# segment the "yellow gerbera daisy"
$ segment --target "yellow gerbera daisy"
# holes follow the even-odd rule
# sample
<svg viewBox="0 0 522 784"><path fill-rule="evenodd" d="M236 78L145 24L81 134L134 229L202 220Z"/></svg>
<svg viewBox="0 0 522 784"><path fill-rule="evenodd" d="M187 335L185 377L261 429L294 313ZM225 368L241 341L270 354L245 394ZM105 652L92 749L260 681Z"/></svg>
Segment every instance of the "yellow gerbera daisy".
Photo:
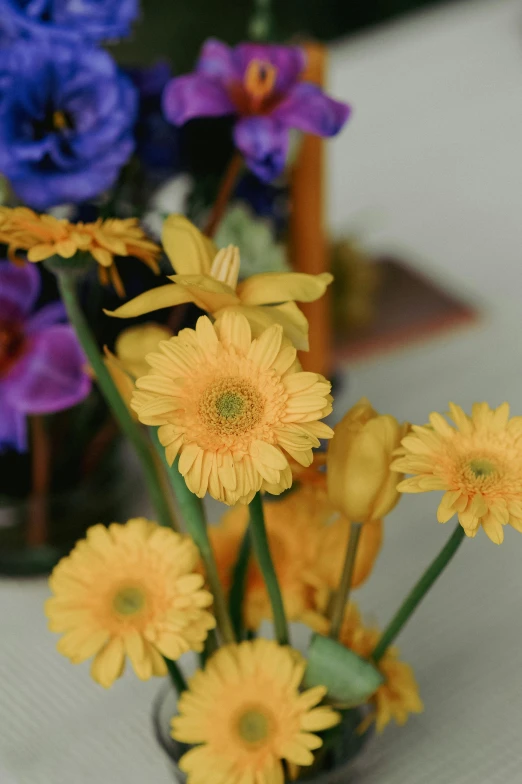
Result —
<svg viewBox="0 0 522 784"><path fill-rule="evenodd" d="M154 675L166 675L166 667L162 655L175 660L188 650L201 651L209 630L215 626L215 619L206 609L212 602L212 595L203 588L203 577L195 572L199 559L197 548L190 539L142 518L135 518L124 525L112 524L107 528L99 524L90 528L85 539L79 542L69 556L61 560L51 575L50 586L54 596L45 603L50 630L64 634L57 645L58 651L76 664L94 656L91 673L94 680L107 688L122 675L127 654L138 677L145 680Z"/></svg>
<svg viewBox="0 0 522 784"><path fill-rule="evenodd" d="M277 324L269 328L256 339L252 339L250 325L243 315L228 311L214 326L206 315L199 318L195 330L183 329L178 336L160 343L160 353L153 353L146 357L152 369L135 383L138 389L131 404L143 424L159 426L158 437L165 448L169 465L179 455L179 469L191 491L202 498L207 493L231 506L237 502L248 503L259 489L278 495L292 484L291 470L283 450L303 465L309 465L313 460L312 447L319 447L319 438L331 438L332 430L319 420L331 412L330 382L318 374L297 370L295 349L284 340L282 328Z"/></svg>
<svg viewBox="0 0 522 784"><path fill-rule="evenodd" d="M450 414L456 425L452 427L438 412L430 415L430 425L413 427L413 433L402 440L401 456L393 464L393 468L415 476L404 480L398 486L399 491L416 493L433 490L445 490L437 515L439 522L445 523L456 514L467 536L474 537L481 526L492 541L500 545L504 537L503 526L508 523L522 533L522 416L509 418L509 405L504 403L496 409L491 409L486 402L473 404L471 418L458 406L450 402Z"/></svg>
<svg viewBox="0 0 522 784"><path fill-rule="evenodd" d="M336 514L322 489L315 486L304 485L279 500L264 505L265 520L271 553L283 598L287 619L291 621L302 621L317 628L317 614L325 610L331 591L338 588L351 523L342 518L332 521ZM248 508L239 504L225 514L218 524L209 528L210 535L221 581L227 593L231 587L233 572L249 519ZM263 620L272 618L272 609L263 576L253 555L247 573L246 587L243 606L246 626L255 631ZM360 537L353 577L352 588L357 587L368 577L380 548L382 533L381 520L363 527Z"/></svg>
<svg viewBox="0 0 522 784"><path fill-rule="evenodd" d="M399 725L404 725L410 713L421 713L425 709L419 696L417 683L412 668L407 664L398 660L398 648L390 647L376 665L383 676L385 680L369 700L374 709L366 718L361 728L361 732L374 720L378 734L393 720ZM380 637L379 629L365 627L362 623L357 607L351 602L346 611L340 635L340 642L363 658L369 659Z"/></svg>
<svg viewBox="0 0 522 784"><path fill-rule="evenodd" d="M316 707L325 696L326 688L319 686L300 693L299 688L307 663L296 651L265 639L223 647L209 660L204 671L198 671L189 682L189 689L181 696L178 706L180 714L172 719L172 735L177 741L197 745L182 757L179 767L188 774L188 784L284 784L283 760L301 766L310 766L314 759L313 751L321 747L323 741L314 733L337 725L340 715L327 706Z"/></svg>
<svg viewBox="0 0 522 784"><path fill-rule="evenodd" d="M287 619L291 621L302 620L315 610L317 605L316 593L327 590L327 583L317 578L317 556L322 536L327 529L332 512L326 502L318 501L316 492L309 488L299 488L281 499L264 505L265 520L271 553L283 598ZM230 590L234 568L249 519L248 507L238 505L225 514L218 525L210 527L209 531L221 581L226 591ZM264 579L256 560L252 555L249 565L243 606L246 626L254 630L258 628L262 620L272 618L272 610Z"/></svg>
<svg viewBox="0 0 522 784"><path fill-rule="evenodd" d="M156 273L160 273L157 261L161 248L148 239L135 218L98 220L91 223L74 223L45 214L38 214L25 207L9 208L0 206L0 241L8 244L10 257L14 259L17 250L26 250L28 261L37 262L56 256L70 259L79 252L87 252L98 262L100 282L104 285L112 283L117 293L122 297L126 294L114 260L114 256L135 257L142 261Z"/></svg>
<svg viewBox="0 0 522 784"><path fill-rule="evenodd" d="M182 215L171 215L164 223L162 239L165 250L177 274L169 277L172 283L145 292L109 314L121 318L128 318L184 303L193 302L200 308L217 318L226 310L232 309L243 314L249 321L255 336L274 323L282 324L286 337L299 349L308 350L308 321L294 302L310 302L320 298L333 278L328 272L315 275L300 273L261 273L250 277L238 284L240 261L238 248L231 246L218 252L218 248Z"/></svg>

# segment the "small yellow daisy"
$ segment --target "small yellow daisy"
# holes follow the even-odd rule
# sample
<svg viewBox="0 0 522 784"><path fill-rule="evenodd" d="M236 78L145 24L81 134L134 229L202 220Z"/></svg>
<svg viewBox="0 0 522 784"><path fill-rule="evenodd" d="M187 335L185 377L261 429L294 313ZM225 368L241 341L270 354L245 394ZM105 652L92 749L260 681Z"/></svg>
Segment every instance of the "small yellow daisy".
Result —
<svg viewBox="0 0 522 784"><path fill-rule="evenodd" d="M39 262L54 256L70 259L80 252L89 253L97 262L101 285L112 284L120 297L125 295L123 284L115 263L115 256L134 257L140 260L155 272L159 273L158 259L161 249L145 235L136 218L97 220L91 223L71 223L65 219L59 219L51 215L39 214L26 207L9 208L0 206L0 241L8 245L10 258L16 261L16 251L26 250L29 262Z"/></svg>
<svg viewBox="0 0 522 784"><path fill-rule="evenodd" d="M400 726L405 724L410 713L422 713L424 708L412 668L407 664L398 660L398 648L390 647L376 665L385 680L368 701L374 707L359 729L362 731L375 721L376 730L379 734L392 720ZM357 607L351 602L346 611L340 635L340 642L363 658L369 659L381 635L378 629L366 627L362 624Z"/></svg>
<svg viewBox="0 0 522 784"><path fill-rule="evenodd" d="M299 688L307 662L295 651L269 640L259 639L221 648L208 662L205 670L197 672L190 681L188 691L183 694L178 704L179 715L172 719L172 734L175 740L196 745L182 757L179 767L188 774L188 784L284 784L283 759L297 766L310 766L314 760L313 751L321 747L323 741L314 733L337 725L340 715L327 706L317 707L325 695L326 688L319 686L300 693Z"/></svg>
<svg viewBox="0 0 522 784"><path fill-rule="evenodd" d="M50 586L54 596L47 601L45 609L51 631L64 633L56 648L74 663L80 663L94 656L91 671L92 678L106 688L122 675L127 655L139 679L145 680L154 675L166 675L166 666L162 656L175 660L189 650L201 651L209 630L215 626L215 619L206 609L212 602L212 596L203 587L203 577L195 572L199 559L197 548L190 539L142 518L135 518L125 524L97 525L89 529L85 540L79 542L69 556L61 560L51 575Z"/></svg>
<svg viewBox="0 0 522 784"><path fill-rule="evenodd" d="M137 389L131 404L143 424L159 426L158 436L166 451L166 459L171 465L179 453L179 469L191 491L201 498L207 493L228 504L248 503L259 489L278 495L292 485L292 475L287 454L306 467L313 461L312 448L320 445L319 438L330 438L333 430L319 420L331 412L330 383L320 374L301 371L296 361L296 350L283 337L282 327L274 324L253 340L249 321L241 314L226 311L214 325L206 315L199 318L195 330L185 328L175 337L160 343L160 353L152 353L146 358L152 369L136 382Z"/></svg>
<svg viewBox="0 0 522 784"><path fill-rule="evenodd" d="M416 493L433 490L445 491L437 512L438 522L445 523L456 514L467 536L474 537L481 526L492 541L500 545L504 537L503 526L508 523L522 533L522 416L509 418L509 405L504 403L496 409L491 409L487 403L475 403L470 417L457 405L450 403L450 414L456 425L452 426L438 413L431 413L429 426L413 426L413 432L402 440L401 455L391 467L414 476L401 482L397 488L402 492Z"/></svg>

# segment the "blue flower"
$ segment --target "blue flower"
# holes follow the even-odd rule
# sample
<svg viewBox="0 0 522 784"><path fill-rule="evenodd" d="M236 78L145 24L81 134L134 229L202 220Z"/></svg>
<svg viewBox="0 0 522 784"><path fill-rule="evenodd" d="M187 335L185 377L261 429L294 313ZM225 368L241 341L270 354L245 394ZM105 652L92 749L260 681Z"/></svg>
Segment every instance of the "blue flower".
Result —
<svg viewBox="0 0 522 784"><path fill-rule="evenodd" d="M0 30L4 38L15 38L21 35L28 35L32 37L52 36L56 40L84 40L97 41L117 38L129 35L131 23L137 18L139 10L138 0L0 0Z"/></svg>
<svg viewBox="0 0 522 784"><path fill-rule="evenodd" d="M134 149L133 130L137 112L137 97L135 88L107 53L90 47L75 47L43 41L19 42L0 51L0 171L10 182L17 196L29 206L41 210L60 204L81 202L98 196L115 182L121 168L128 160Z"/></svg>
<svg viewBox="0 0 522 784"><path fill-rule="evenodd" d="M150 173L161 177L168 176L180 170L181 163L180 150L180 132L164 118L162 110L162 94L165 87L172 77L172 72L168 63L160 60L151 66L125 69L139 92L139 109L138 120L135 131L136 141L136 153L146 169Z"/></svg>

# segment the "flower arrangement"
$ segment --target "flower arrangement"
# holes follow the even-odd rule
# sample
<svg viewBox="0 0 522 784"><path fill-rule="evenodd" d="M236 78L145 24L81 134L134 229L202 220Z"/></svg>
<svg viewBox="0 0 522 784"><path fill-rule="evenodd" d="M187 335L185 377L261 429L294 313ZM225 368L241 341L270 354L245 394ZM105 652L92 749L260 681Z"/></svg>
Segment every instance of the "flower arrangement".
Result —
<svg viewBox="0 0 522 784"><path fill-rule="evenodd" d="M135 3L39 4L0 0L3 48L0 57L0 169L13 190L11 204L0 207L0 237L6 256L0 267L0 447L27 448L27 421L38 432L38 416L76 405L95 386L138 457L155 520L137 516L105 526L96 520L52 572L46 614L62 655L75 664L91 660L92 680L108 689L123 675L127 659L138 678L169 677L176 704L169 717L173 760L189 784L272 784L337 776L368 736L423 710L415 677L394 646L396 638L466 537L474 537L481 527L492 541L501 544L506 523L522 531L521 477L522 419L509 417L509 407L477 404L470 415L450 403L454 426L436 412L427 426L411 426L374 410L363 398L332 427L324 421L334 409L330 381L314 368L303 369L311 328L299 304L318 302L333 279L327 271L314 275L288 269L241 269L241 248L228 237L225 248L217 244L232 201L256 180L256 195L233 221L249 239L248 212L259 208L259 189L283 176L290 165L291 130L326 138L340 132L351 110L302 78L307 56L301 47L255 42L231 48L213 38L205 44L194 74L172 77L164 67L145 73L123 73L99 42L126 33L137 12ZM405 492L445 491L436 516L442 524L459 515L455 531L383 630L365 624L351 594L369 578L381 547L387 517ZM177 165L178 128L195 118L229 117L232 154L210 201L195 185L183 208L160 215L161 237L150 238L139 219L149 217L151 204L132 195L158 180L158 167ZM230 507L216 526L209 526L203 501L208 495ZM43 279L51 281L61 301L34 309ZM265 223L255 228L268 257L275 250ZM171 154L164 157L147 135L159 130ZM199 666L187 679L187 653ZM137 284L133 269L151 276ZM68 218L51 211L65 204Z"/></svg>

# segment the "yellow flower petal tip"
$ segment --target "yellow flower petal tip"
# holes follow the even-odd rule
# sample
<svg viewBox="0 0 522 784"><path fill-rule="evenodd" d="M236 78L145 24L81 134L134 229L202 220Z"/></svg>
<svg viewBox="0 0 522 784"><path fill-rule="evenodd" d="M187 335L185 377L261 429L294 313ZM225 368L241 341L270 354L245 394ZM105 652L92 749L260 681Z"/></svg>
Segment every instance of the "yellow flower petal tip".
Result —
<svg viewBox="0 0 522 784"><path fill-rule="evenodd" d="M76 664L93 657L91 676L101 685L107 688L122 675L127 657L139 679L145 680L154 675L164 676L167 672L164 657L176 659L189 650L201 651L209 630L215 626L215 619L207 609L212 601L211 595L203 589L203 577L196 573L199 557L198 550L191 540L144 518L135 518L122 525L114 523L107 528L99 524L88 530L86 538L78 543L69 556L61 560L52 573L49 583L53 595L45 605L50 629L63 635L58 644L58 651Z"/></svg>
<svg viewBox="0 0 522 784"><path fill-rule="evenodd" d="M310 766L314 760L313 752L323 744L317 733L336 725L340 719L340 715L325 705L318 707L325 691L316 689L300 692L299 687L305 668L305 661L297 652L269 640L259 639L254 641L225 646L210 658L204 671L198 671L189 682L189 688L181 697L178 705L179 715L172 719L172 735L177 741L195 746L180 760L180 767L188 775L188 784L199 782L237 784L248 782L263 784L284 784L283 760L295 766Z"/></svg>
<svg viewBox="0 0 522 784"><path fill-rule="evenodd" d="M254 339L245 316L227 311L215 325L205 316L199 318L195 330L185 329L176 337L160 343L159 352L148 355L149 373L136 381L137 390L131 404L142 423L159 427L158 435L170 464L179 456L179 469L191 491L201 498L207 493L227 504L248 503L259 489L278 495L290 486L292 479L288 455L307 467L313 461L312 448L319 446L319 439L332 437L332 430L320 420L331 412L330 382L318 374L297 370L295 349L284 340L281 326L274 325Z"/></svg>
<svg viewBox="0 0 522 784"><path fill-rule="evenodd" d="M363 522L381 519L393 509L401 496L396 486L403 476L395 469L394 453L409 429L408 423L399 424L395 418L389 415L379 415L365 397L355 404L334 428L334 436L328 450L327 463L328 491L332 504L352 521Z"/></svg>
<svg viewBox="0 0 522 784"><path fill-rule="evenodd" d="M217 252L217 246L208 238L182 214L172 214L165 219L162 230L162 242L166 253L176 273L181 274L197 274L208 275L214 258Z"/></svg>
<svg viewBox="0 0 522 784"><path fill-rule="evenodd" d="M473 404L471 415L467 415L460 406L450 403L449 407L454 426L437 412L431 413L429 426L417 427L402 441L401 456L394 461L396 468L412 476L399 484L400 492L426 492L432 490L445 491L436 513L438 521L444 524L456 514L467 536L474 537L481 526L492 542L499 544L504 540L504 526L508 524L518 531L522 531L522 416L509 418L509 406L506 402L494 410L486 403Z"/></svg>

